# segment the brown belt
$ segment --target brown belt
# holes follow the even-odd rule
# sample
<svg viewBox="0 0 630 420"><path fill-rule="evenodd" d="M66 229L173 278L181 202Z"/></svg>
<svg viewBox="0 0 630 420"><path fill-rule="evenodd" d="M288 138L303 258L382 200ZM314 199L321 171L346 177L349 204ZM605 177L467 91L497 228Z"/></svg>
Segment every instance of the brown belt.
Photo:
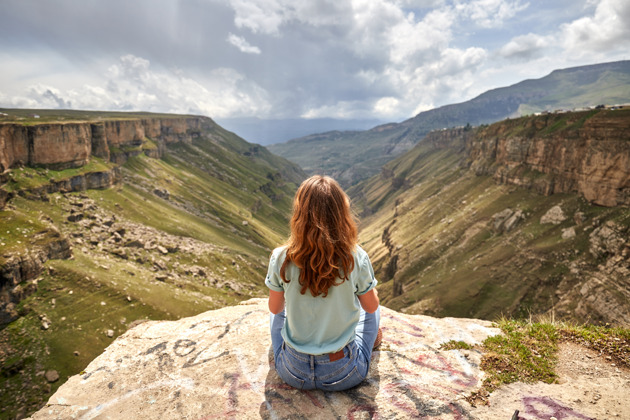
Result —
<svg viewBox="0 0 630 420"><path fill-rule="evenodd" d="M342 348L340 351L334 353L330 353L328 354L330 363L331 362L336 361L341 359L344 357L344 353Z"/></svg>

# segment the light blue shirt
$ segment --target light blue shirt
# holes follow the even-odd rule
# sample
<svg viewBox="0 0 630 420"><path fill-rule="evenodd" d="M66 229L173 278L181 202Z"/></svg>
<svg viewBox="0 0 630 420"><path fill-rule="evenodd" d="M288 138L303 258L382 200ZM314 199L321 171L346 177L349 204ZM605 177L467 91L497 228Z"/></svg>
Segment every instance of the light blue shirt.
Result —
<svg viewBox="0 0 630 420"><path fill-rule="evenodd" d="M355 338L355 331L360 315L360 304L358 296L366 293L377 285L369 255L358 245L353 253L355 266L348 279L339 285L330 288L325 299L322 294L314 298L308 288L302 296L299 281L300 269L292 263L288 265L285 273L288 283L284 282L280 276L280 270L286 256L286 247L279 247L272 252L265 284L273 291L284 292L286 307L286 321L282 331L282 336L286 343L297 351L313 355L318 355L337 352L344 347Z"/></svg>

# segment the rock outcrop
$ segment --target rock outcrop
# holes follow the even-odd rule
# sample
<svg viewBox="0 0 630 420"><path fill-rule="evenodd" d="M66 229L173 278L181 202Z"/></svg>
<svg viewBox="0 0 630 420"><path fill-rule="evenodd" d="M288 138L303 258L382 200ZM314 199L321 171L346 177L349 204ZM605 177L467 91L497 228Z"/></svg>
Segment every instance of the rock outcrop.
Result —
<svg viewBox="0 0 630 420"><path fill-rule="evenodd" d="M500 122L477 130L473 139L467 142L470 167L478 174L491 174L497 182L532 188L542 194L565 193L578 193L591 203L604 206L630 206L630 115L630 110L600 110L526 117Z"/></svg>
<svg viewBox="0 0 630 420"><path fill-rule="evenodd" d="M46 406L33 415L31 419L109 418L160 419L261 418L308 418L317 419L340 418L432 418L447 419L474 418L464 398L481 385L483 373L479 368L481 354L475 350L440 350L440 344L453 340L477 343L500 332L487 321L405 315L382 307L383 344L373 355L369 376L361 385L348 391L332 393L296 390L283 383L274 371L270 349L269 318L265 299L253 299L238 306L228 307L172 322L146 322L129 330L112 344L81 373L70 378L50 399Z"/></svg>
<svg viewBox="0 0 630 420"><path fill-rule="evenodd" d="M6 191L1 186L10 179L10 169L23 166L38 167L59 170L84 166L94 157L119 165L131 157L143 153L153 158L160 158L165 150L165 145L180 142L189 143L200 136L203 130L211 129L215 124L210 118L204 117L185 116L157 117L141 118L114 119L102 121L42 123L28 125L16 123L0 123L0 210L4 207L14 194ZM52 180L48 184L26 191L18 192L24 195L42 196L54 192L67 192L98 188L108 188L120 179L119 168L105 171L93 171L57 181Z"/></svg>
<svg viewBox="0 0 630 420"><path fill-rule="evenodd" d="M55 169L61 169L82 166L89 162L90 157L94 156L109 160L116 161L116 155L122 154L121 148L138 148L147 138L159 143L189 142L200 135L202 128L212 127L215 123L207 117L166 117L115 119L97 122L61 122L26 125L17 123L0 123L0 173L17 166L37 166Z"/></svg>
<svg viewBox="0 0 630 420"><path fill-rule="evenodd" d="M0 256L0 327L18 318L19 314L16 309L17 304L23 299L37 290L37 283L36 279L42 271L45 262L50 259L66 259L72 256L69 240L53 228L37 232L31 239L31 245L27 253L21 254L11 254Z"/></svg>

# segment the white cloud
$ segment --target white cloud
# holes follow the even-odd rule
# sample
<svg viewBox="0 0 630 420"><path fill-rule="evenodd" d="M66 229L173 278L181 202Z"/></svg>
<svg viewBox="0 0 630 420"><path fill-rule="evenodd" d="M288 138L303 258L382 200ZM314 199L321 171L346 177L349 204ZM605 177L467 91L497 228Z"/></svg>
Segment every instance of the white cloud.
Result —
<svg viewBox="0 0 630 420"><path fill-rule="evenodd" d="M286 20L290 18L291 12L288 2L281 0L231 0L230 3L235 12L235 23L237 27L250 29L253 33L274 34L278 34L279 28Z"/></svg>
<svg viewBox="0 0 630 420"><path fill-rule="evenodd" d="M545 37L531 33L530 32L529 34L517 36L512 39L499 50L499 55L505 58L527 60L540 55L543 49L549 45L550 41Z"/></svg>
<svg viewBox="0 0 630 420"><path fill-rule="evenodd" d="M245 39L234 34L230 33L227 39L228 42L238 48L241 52L251 54L261 54L261 50L258 47L250 45Z"/></svg>
<svg viewBox="0 0 630 420"><path fill-rule="evenodd" d="M412 64L416 64L424 58L427 59L427 52L437 53L441 49L447 46L451 37L451 27L455 22L452 15L449 10L439 10L431 12L425 16L423 20L416 22L413 14L408 15L391 28L387 34L390 51L390 59L392 63L402 63L411 61Z"/></svg>
<svg viewBox="0 0 630 420"><path fill-rule="evenodd" d="M523 4L521 0L475 0L470 2L461 1L457 3L456 8L461 15L469 18L479 26L485 28L493 28L502 26L506 20L510 19L529 6L528 2Z"/></svg>
<svg viewBox="0 0 630 420"><path fill-rule="evenodd" d="M312 119L313 118L324 118L331 117L343 119L361 118L364 117L365 108L365 103L362 101L338 101L333 104L328 104L306 110L299 116L302 118Z"/></svg>
<svg viewBox="0 0 630 420"><path fill-rule="evenodd" d="M617 50L623 50L627 51L630 44L630 3L626 0L600 0L593 16L586 16L562 26L561 37L564 41L563 45L568 53L578 56L583 56L604 51Z"/></svg>
<svg viewBox="0 0 630 420"><path fill-rule="evenodd" d="M125 55L108 68L106 86L85 85L64 91L51 86L38 84L33 85L22 95L9 96L5 94L0 97L0 105L11 107L27 107L126 110L138 110L158 112L187 113L200 114L218 118L229 116L265 115L271 110L267 92L235 70L226 68L216 69L208 73L205 79L195 79L185 76L182 71L170 71L152 68L149 60L131 55Z"/></svg>
<svg viewBox="0 0 630 420"><path fill-rule="evenodd" d="M279 35L282 26L292 21L317 27L321 26L342 25L347 23L348 16L352 7L349 0L340 1L332 0L310 0L306 1L284 0L228 0L235 13L234 23L239 28L245 28L256 34Z"/></svg>
<svg viewBox="0 0 630 420"><path fill-rule="evenodd" d="M378 100L374 105L374 113L380 116L385 117L392 117L398 115L399 111L400 99L393 97L385 97Z"/></svg>

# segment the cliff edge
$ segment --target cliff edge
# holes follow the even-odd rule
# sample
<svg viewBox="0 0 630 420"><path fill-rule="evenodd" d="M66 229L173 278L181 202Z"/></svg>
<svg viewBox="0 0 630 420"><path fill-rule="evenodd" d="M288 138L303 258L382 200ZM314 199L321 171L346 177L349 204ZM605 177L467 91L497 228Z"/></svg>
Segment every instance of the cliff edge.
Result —
<svg viewBox="0 0 630 420"><path fill-rule="evenodd" d="M360 386L344 392L300 391L285 385L275 373L270 349L269 322L266 299L252 299L237 306L227 307L176 321L146 322L132 328L117 339L80 374L72 377L51 397L47 405L33 415L31 419L91 419L122 418L145 419L212 419L216 418L311 419L347 418L352 419L392 419L415 418L448 419L509 419L516 410L520 410L519 419L548 419L552 417L570 419L614 418L627 411L628 406L623 389L630 381L630 374L611 366L591 351L575 345L561 347L559 358L560 384L512 384L490 395L490 406L471 407L464 398L480 387L485 374L479 368L482 355L478 350L440 350L440 345L451 340L479 343L500 331L487 321L400 314L383 306L381 324L384 334L383 345L374 352L369 376Z"/></svg>
<svg viewBox="0 0 630 420"><path fill-rule="evenodd" d="M439 345L450 340L462 340L473 344L500 332L487 321L403 315L383 307L382 311L383 345L373 355L372 365L368 379L359 386L346 392L330 393L296 390L284 384L273 369L270 349L269 318L265 299L252 299L240 305L207 312L177 321L146 322L131 329L116 340L80 374L72 377L51 397L46 407L33 415L32 419L105 418L161 419L262 418L406 418L422 416L445 419L470 417L463 398L478 387L483 376L479 368L481 353L474 350L439 351Z"/></svg>

